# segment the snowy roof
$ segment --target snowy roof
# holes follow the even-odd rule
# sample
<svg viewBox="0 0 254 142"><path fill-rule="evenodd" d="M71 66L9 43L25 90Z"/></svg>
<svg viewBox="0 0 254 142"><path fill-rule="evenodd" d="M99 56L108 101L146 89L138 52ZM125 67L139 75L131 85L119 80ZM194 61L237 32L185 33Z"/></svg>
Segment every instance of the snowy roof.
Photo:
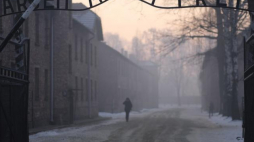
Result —
<svg viewBox="0 0 254 142"><path fill-rule="evenodd" d="M87 12L76 12L73 14L73 18L82 24L86 26L89 30L93 31L95 24L96 16L93 12L89 11L85 11Z"/></svg>
<svg viewBox="0 0 254 142"><path fill-rule="evenodd" d="M98 39L103 40L102 29L100 17L96 14L90 10L84 10L86 11L81 11L73 12L72 16L74 20L78 21L80 23L90 30L90 31L94 33L95 29L96 30L95 34L99 34L97 35ZM86 6L81 3L73 3L72 6L72 8L77 9L83 9L87 8Z"/></svg>

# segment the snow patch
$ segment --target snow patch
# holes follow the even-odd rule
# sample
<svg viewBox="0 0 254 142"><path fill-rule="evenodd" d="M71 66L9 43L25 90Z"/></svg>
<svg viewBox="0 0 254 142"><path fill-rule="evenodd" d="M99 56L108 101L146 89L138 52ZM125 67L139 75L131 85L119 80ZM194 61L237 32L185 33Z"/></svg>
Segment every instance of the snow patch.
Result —
<svg viewBox="0 0 254 142"><path fill-rule="evenodd" d="M50 136L56 136L60 134L53 130L50 131L41 132L33 135L28 136L30 137L28 138L33 139L41 137Z"/></svg>
<svg viewBox="0 0 254 142"><path fill-rule="evenodd" d="M217 124L225 126L240 126L241 128L242 124L242 121L240 120L232 121L232 118L223 116L217 113L215 113L209 120L214 123Z"/></svg>
<svg viewBox="0 0 254 142"><path fill-rule="evenodd" d="M201 123L206 124L207 128L199 128L193 129L192 133L188 136L189 141L192 142L216 142L214 141L223 142L244 142L241 138L242 134L242 121L240 120L236 121L232 121L232 118L228 117L225 117L216 113L210 118L207 116L209 116L208 112L203 111L202 113L200 109L193 109L189 108L188 110L181 114L181 118L189 119L194 120L198 120L200 124ZM236 139L239 137L239 140Z"/></svg>
<svg viewBox="0 0 254 142"><path fill-rule="evenodd" d="M131 111L130 114L131 116L138 117L142 117L142 116L150 114L157 111L170 110L168 109L184 108L186 109L191 108L199 108L202 106L198 105L184 105L180 106L173 104L174 105L166 104L161 104L160 103L159 108L155 108L147 109L146 108L139 111ZM125 116L125 112L113 113L103 112L99 112L99 116L102 117L107 117L107 118L109 117L113 119L124 118Z"/></svg>
<svg viewBox="0 0 254 142"><path fill-rule="evenodd" d="M179 106L175 104L159 104L159 108L164 109L168 109L183 108L187 109L192 108L201 108L201 105L200 104L194 105L183 105Z"/></svg>

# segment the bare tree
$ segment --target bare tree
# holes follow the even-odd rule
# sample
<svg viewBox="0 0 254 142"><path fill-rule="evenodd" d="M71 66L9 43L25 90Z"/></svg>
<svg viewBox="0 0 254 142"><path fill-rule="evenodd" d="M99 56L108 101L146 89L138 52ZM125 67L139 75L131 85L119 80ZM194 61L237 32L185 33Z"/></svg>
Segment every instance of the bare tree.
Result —
<svg viewBox="0 0 254 142"><path fill-rule="evenodd" d="M161 50L165 56L179 47L179 45L189 40L198 39L208 39L216 42L215 51L216 52L212 52L216 58L218 63L219 77L219 87L221 99L220 113L225 114L229 114L234 119L239 119L239 113L237 97L237 89L236 91L238 81L237 76L237 59L238 55L237 46L237 35L245 29L248 25L247 12L241 11L236 11L224 10L220 8L210 8L202 11L201 10L202 16L196 16L195 14L196 10L192 10L193 14L190 18L185 18L178 21L182 27L178 35L173 35L165 30L161 34L161 38L168 38L168 40L161 45ZM195 57L206 56L210 56L209 49L208 51L194 55L190 58L193 60L198 59ZM231 103L225 103L225 96L231 97L232 99ZM225 110L226 106L230 106L231 110ZM229 5L232 5L233 0L229 0ZM246 5L246 0L240 4Z"/></svg>
<svg viewBox="0 0 254 142"><path fill-rule="evenodd" d="M125 48L124 47L122 41L122 40L119 36L118 34L106 33L104 35L104 39L107 44L111 47L118 51L119 52L121 52L121 49Z"/></svg>

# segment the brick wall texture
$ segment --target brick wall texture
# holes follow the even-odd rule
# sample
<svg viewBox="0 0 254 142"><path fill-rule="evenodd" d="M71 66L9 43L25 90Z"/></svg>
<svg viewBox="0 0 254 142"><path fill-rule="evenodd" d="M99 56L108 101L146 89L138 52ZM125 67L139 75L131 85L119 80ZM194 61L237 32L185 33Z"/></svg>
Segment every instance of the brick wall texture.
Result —
<svg viewBox="0 0 254 142"><path fill-rule="evenodd" d="M81 23L73 19L71 12L63 11L34 11L31 15L21 27L24 35L30 38L30 64L29 73L30 77L29 84L29 102L28 119L30 128L36 128L54 124L59 125L70 124L76 121L97 117L98 111L117 112L123 111L123 107L122 103L127 96L131 99L134 105L134 110L139 110L143 108L149 108L158 107L158 78L157 73L139 66L128 59L98 39L95 34ZM0 36L5 37L12 28L14 15L1 17L0 30ZM8 48L5 48L0 57L0 65L11 68L11 64L15 63L13 50L11 53Z"/></svg>

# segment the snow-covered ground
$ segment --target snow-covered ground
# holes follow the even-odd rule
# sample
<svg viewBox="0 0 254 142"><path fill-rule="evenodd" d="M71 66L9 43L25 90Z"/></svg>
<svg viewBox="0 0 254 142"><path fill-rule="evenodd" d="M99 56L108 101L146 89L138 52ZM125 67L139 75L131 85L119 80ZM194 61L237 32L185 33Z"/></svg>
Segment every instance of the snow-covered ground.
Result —
<svg viewBox="0 0 254 142"><path fill-rule="evenodd" d="M216 113L210 118L208 117L208 113L203 111L203 112L195 110L195 109L190 108L188 109L192 111L187 111L184 113L182 113L181 118L196 120L197 122L201 124L202 123L208 127L206 128L199 128L193 129L192 133L188 136L188 140L191 142L244 142L241 138L242 134L242 121L232 121L232 119L228 117L223 117L223 116ZM239 136L240 140L235 139Z"/></svg>
<svg viewBox="0 0 254 142"><path fill-rule="evenodd" d="M171 109L181 108L185 110L189 110L181 114L181 118L186 119L195 120L193 121L199 120L198 123L201 123L212 129L203 128L193 129L193 132L188 137L189 141L192 142L215 142L215 140L221 140L217 142L243 142L243 140L239 140L235 139L238 137L241 138L242 134L242 121L232 121L232 119L228 117L223 117L223 116L216 113L210 118L208 118L208 113L204 111L201 114L201 111L196 111L200 109L200 105L184 105L180 107L176 105L160 105L158 109L144 109L139 112L131 112L131 117L143 117L157 111L161 111ZM119 113L107 113L101 112L100 111L99 116L104 117L109 117L113 118L111 122L119 122L116 120L122 121L125 116L125 112Z"/></svg>
<svg viewBox="0 0 254 142"><path fill-rule="evenodd" d="M125 117L125 112L117 113L113 113L99 112L99 116L108 118L109 117L113 119L109 120L108 120L104 122L101 122L97 124L89 126L79 127L73 127L58 129L51 130L43 132L38 132L40 133L34 134L29 136L30 141L38 142L40 141L44 141L45 137L59 137L65 135L75 135L75 133L85 132L89 133L88 131L94 128L107 125L111 125L116 123L124 121ZM131 118L143 117L157 111L162 110L164 110L161 108L157 108L159 109L144 109L138 112L136 111L132 111L130 114ZM98 137L102 136L102 135L99 131L98 133Z"/></svg>
<svg viewBox="0 0 254 142"><path fill-rule="evenodd" d="M210 121L216 124L222 125L225 126L236 126L241 127L242 125L242 121L238 120L236 121L232 121L232 118L228 117L222 117L224 116L217 114L219 113L215 113L214 116L209 119ZM207 113L206 113L207 115L209 114Z"/></svg>
<svg viewBox="0 0 254 142"><path fill-rule="evenodd" d="M191 120L191 122L195 123L197 127L193 128L191 132L187 136L188 142L243 142L242 140L238 141L236 138L242 135L241 121L233 121L229 118L223 117L221 115L215 114L209 120L207 112L200 112L200 105L183 106L179 107L175 105L160 105L159 109L144 109L138 112L132 111L130 115L131 121L135 119L151 117L157 117L156 115L163 118L163 115L167 115L164 111L171 110L179 110L179 118L185 120ZM117 130L127 126L124 122L125 114L124 112L120 113L106 113L100 112L99 115L101 117L111 117L112 119L92 125L79 127L72 127L42 132L32 135L30 135L30 141L33 142L59 142L57 141L66 142L72 141L78 142L89 141L93 142L102 141L107 141L110 136ZM156 113L161 111L165 113Z"/></svg>
<svg viewBox="0 0 254 142"><path fill-rule="evenodd" d="M198 108L196 109L200 108L200 105L184 105L180 107L176 105L159 105L159 108L149 109L143 109L139 111L131 111L130 114L132 117L142 117L150 114L156 112L166 110L178 108ZM109 117L113 119L121 119L125 117L125 112L117 113L111 113L103 112L99 112L99 116L102 117Z"/></svg>

